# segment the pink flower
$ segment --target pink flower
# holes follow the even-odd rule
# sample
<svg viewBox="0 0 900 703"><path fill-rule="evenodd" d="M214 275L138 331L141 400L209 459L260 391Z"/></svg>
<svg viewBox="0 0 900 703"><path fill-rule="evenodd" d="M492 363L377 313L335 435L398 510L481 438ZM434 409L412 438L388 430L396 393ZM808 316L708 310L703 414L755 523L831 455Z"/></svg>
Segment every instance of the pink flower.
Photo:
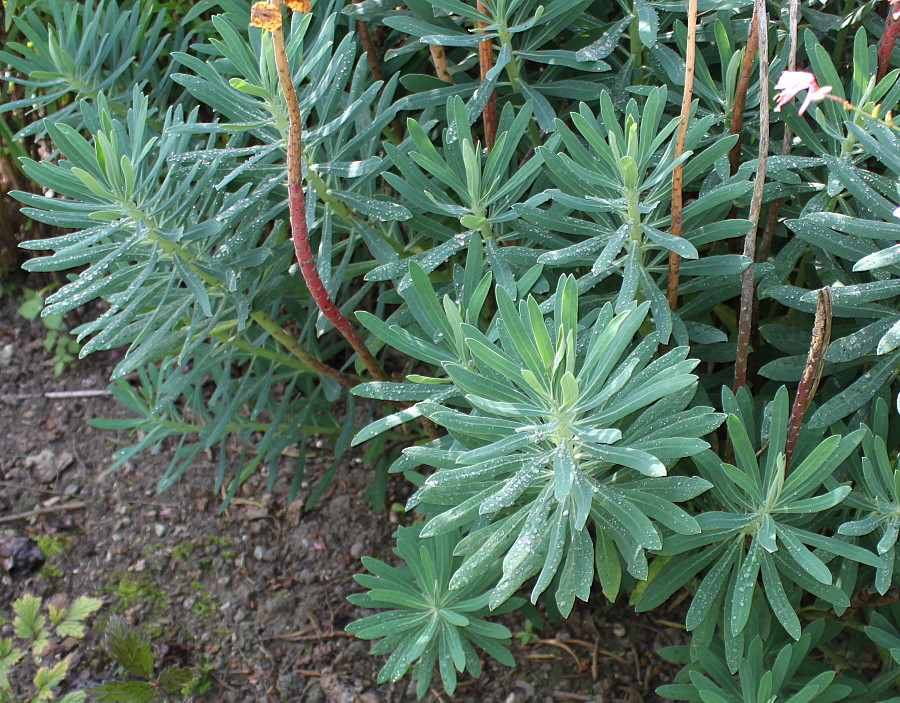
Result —
<svg viewBox="0 0 900 703"><path fill-rule="evenodd" d="M803 114L812 102L822 100L832 90L831 86L819 87L813 74L808 72L798 71L784 71L774 88L780 92L775 95L776 104L774 111L779 112L782 106L786 104L802 91L807 91L807 95L798 112L799 116Z"/></svg>

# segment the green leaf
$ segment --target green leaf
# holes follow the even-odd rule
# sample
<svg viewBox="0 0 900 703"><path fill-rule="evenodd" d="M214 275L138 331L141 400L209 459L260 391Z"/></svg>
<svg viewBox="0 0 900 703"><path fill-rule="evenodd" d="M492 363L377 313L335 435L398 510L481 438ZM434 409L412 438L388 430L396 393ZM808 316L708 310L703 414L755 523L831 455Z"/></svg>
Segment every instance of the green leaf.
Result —
<svg viewBox="0 0 900 703"><path fill-rule="evenodd" d="M90 688L90 694L96 701L106 703L149 703L157 698L160 689L152 683L143 681L120 681L118 682L110 682Z"/></svg>
<svg viewBox="0 0 900 703"><path fill-rule="evenodd" d="M659 26L658 16L655 9L645 0L635 0L635 8L638 18L638 32L641 42L648 48L652 48L656 45Z"/></svg>
<svg viewBox="0 0 900 703"><path fill-rule="evenodd" d="M154 666L150 644L141 638L140 634L136 629L129 626L121 616L115 615L109 619L103 640L103 646L113 660L132 674L146 679L152 677Z"/></svg>
<svg viewBox="0 0 900 703"><path fill-rule="evenodd" d="M737 568L734 586L731 596L731 616L729 625L732 635L737 635L742 632L749 618L752 605L754 592L760 567L760 562L764 553L759 544L758 540L754 539L751 544L742 562Z"/></svg>
<svg viewBox="0 0 900 703"><path fill-rule="evenodd" d="M735 549L728 549L703 579L693 596L685 621L685 626L688 631L695 630L706 618L710 617L713 604L716 603L732 569L736 553Z"/></svg>
<svg viewBox="0 0 900 703"><path fill-rule="evenodd" d="M329 193L333 195L349 206L355 212L365 217L387 222L409 220L413 214L405 207L398 203L386 200L376 199L353 192L340 190L330 190Z"/></svg>
<svg viewBox="0 0 900 703"><path fill-rule="evenodd" d="M68 608L63 615L62 621L58 623L55 629L57 636L64 637L70 636L80 638L84 637L84 621L102 606L102 600L84 596L80 596Z"/></svg>
<svg viewBox="0 0 900 703"><path fill-rule="evenodd" d="M801 626L795 608L789 600L772 557L767 554L763 553L762 566L762 575L765 594L777 619L791 636L796 640L800 640Z"/></svg>
<svg viewBox="0 0 900 703"><path fill-rule="evenodd" d="M857 410L874 397L880 389L900 372L900 352L895 352L872 367L846 388L820 406L809 419L808 423L810 428L826 427L846 417L851 413Z"/></svg>

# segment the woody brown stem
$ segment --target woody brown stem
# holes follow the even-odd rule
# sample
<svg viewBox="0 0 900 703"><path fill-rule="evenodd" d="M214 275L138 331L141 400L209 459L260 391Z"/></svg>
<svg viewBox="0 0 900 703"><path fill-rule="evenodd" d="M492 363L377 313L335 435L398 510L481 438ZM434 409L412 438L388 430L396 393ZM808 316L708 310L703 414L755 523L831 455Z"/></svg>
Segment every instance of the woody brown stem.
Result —
<svg viewBox="0 0 900 703"><path fill-rule="evenodd" d="M430 44L429 48L434 64L436 76L441 80L448 83L452 83L452 79L449 73L446 55L444 47L439 45Z"/></svg>
<svg viewBox="0 0 900 703"><path fill-rule="evenodd" d="M271 30L277 72L288 110L287 169L290 225L296 258L302 275L313 300L321 312L344 337L354 350L373 377L381 381L390 380L369 351L358 332L330 297L318 272L310 244L306 221L301 164L302 145L301 136L301 116L295 88L292 81L285 48L283 31L279 22L277 28ZM277 0L278 12L281 12L281 1Z"/></svg>
<svg viewBox="0 0 900 703"><path fill-rule="evenodd" d="M755 9L751 19L749 32L735 92L730 132L739 136L729 155L729 162L732 175L736 172L739 165L744 114L747 94L752 74L752 67L757 50L759 34L759 24L757 12Z"/></svg>
<svg viewBox="0 0 900 703"><path fill-rule="evenodd" d="M752 224L745 237L743 253L751 262L742 274L741 291L738 324L738 333L733 391L746 385L749 349L755 293L754 276L755 272L756 236L761 210L766 173L769 144L769 76L767 18L766 0L755 0L755 16L758 27L757 38L759 53L759 90L760 108L759 141L757 165L750 206L749 218Z"/></svg>
<svg viewBox="0 0 900 703"><path fill-rule="evenodd" d="M493 147L496 139L498 124L496 106L495 91L492 91L483 110L483 121L486 146L489 152ZM491 38L479 43L479 61L481 82L485 81L488 73L493 66L493 46ZM479 1L476 8L483 13L487 13L487 8ZM482 29L489 25L485 21L477 20L477 28Z"/></svg>
<svg viewBox="0 0 900 703"><path fill-rule="evenodd" d="M686 136L692 100L692 93L695 70L697 6L697 0L689 0L688 10L687 43L685 59L686 66L681 108L681 117L676 136L674 159L678 160L684 153ZM672 176L672 205L670 235L682 237L683 215L683 169L680 164L675 167ZM670 309L675 310L677 306L679 280L680 256L674 251L669 251L667 297Z"/></svg>
<svg viewBox="0 0 900 703"><path fill-rule="evenodd" d="M763 262L767 258L774 236L774 231L777 224L782 199L778 198L771 204L768 217L762 238L757 252L756 261ZM796 71L797 42L798 36L799 6L799 0L791 0L789 11L788 32L789 41L788 64L788 71ZM782 146L782 155L789 155L792 150L793 135L789 126L785 125Z"/></svg>
<svg viewBox="0 0 900 703"><path fill-rule="evenodd" d="M362 47L366 54L366 58L370 73L375 81L383 81L383 74L381 70L379 53L374 45L372 38L367 25L361 20L357 20L356 25Z"/></svg>
<svg viewBox="0 0 900 703"><path fill-rule="evenodd" d="M785 449L785 458L786 470L789 468L792 454L794 450L805 413L812 401L821 379L824 367L826 353L831 337L832 315L832 295L830 287L826 286L818 291L816 312L811 342L806 363L798 386L789 421Z"/></svg>

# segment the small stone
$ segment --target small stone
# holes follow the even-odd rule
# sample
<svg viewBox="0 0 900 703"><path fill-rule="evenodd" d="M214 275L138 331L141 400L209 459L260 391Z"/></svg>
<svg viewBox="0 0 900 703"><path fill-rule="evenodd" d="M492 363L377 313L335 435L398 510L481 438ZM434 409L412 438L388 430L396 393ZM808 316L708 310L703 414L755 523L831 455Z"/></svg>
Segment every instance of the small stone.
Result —
<svg viewBox="0 0 900 703"><path fill-rule="evenodd" d="M47 447L38 453L26 457L24 462L26 469L31 469L36 480L42 483L50 483L55 480L58 475L74 461L74 454L70 451L63 451L58 454Z"/></svg>
<svg viewBox="0 0 900 703"><path fill-rule="evenodd" d="M161 537L165 534L166 530L166 526L160 523L156 523L154 526L154 531L157 537Z"/></svg>
<svg viewBox="0 0 900 703"><path fill-rule="evenodd" d="M279 676L276 682L276 691L282 696L292 700L301 695L306 686L306 677L300 674L293 672L289 672Z"/></svg>
<svg viewBox="0 0 900 703"><path fill-rule="evenodd" d="M310 687L306 694L305 703L325 703L326 699L321 687L318 683L313 683Z"/></svg>
<svg viewBox="0 0 900 703"><path fill-rule="evenodd" d="M14 537L0 540L0 568L14 576L26 576L34 572L42 566L45 558L39 546L28 537Z"/></svg>
<svg viewBox="0 0 900 703"><path fill-rule="evenodd" d="M11 343L0 348L0 368L4 368L10 365L13 359L14 345Z"/></svg>
<svg viewBox="0 0 900 703"><path fill-rule="evenodd" d="M363 541L357 541L351 546L350 550L350 554L352 558L357 559L361 557L365 551L365 545Z"/></svg>
<svg viewBox="0 0 900 703"><path fill-rule="evenodd" d="M288 524L292 526L299 526L301 516L303 511L304 503L303 499L296 499L287 506L285 514L285 519Z"/></svg>
<svg viewBox="0 0 900 703"><path fill-rule="evenodd" d="M262 561L265 555L265 550L260 544L254 547L253 555L256 559Z"/></svg>
<svg viewBox="0 0 900 703"><path fill-rule="evenodd" d="M620 623L616 623L612 625L613 634L618 637L624 637L627 632L626 628Z"/></svg>

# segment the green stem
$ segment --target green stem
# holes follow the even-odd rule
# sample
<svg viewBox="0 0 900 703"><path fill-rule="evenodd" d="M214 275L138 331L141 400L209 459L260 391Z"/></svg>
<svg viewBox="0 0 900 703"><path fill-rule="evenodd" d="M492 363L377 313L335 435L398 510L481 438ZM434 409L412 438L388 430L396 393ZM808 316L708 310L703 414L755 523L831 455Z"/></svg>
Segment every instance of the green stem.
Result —
<svg viewBox="0 0 900 703"><path fill-rule="evenodd" d="M308 353L297 340L290 335L279 325L264 313L258 311L251 314L251 318L256 322L278 342L294 356L308 366L314 371L331 379L348 388L358 385L356 379L333 368Z"/></svg>
<svg viewBox="0 0 900 703"><path fill-rule="evenodd" d="M644 47L639 35L639 19L636 13L634 14L631 21L629 34L630 40L630 55L635 59L634 70L632 78L633 85L642 85L642 78L640 74L640 67L643 66L643 55Z"/></svg>
<svg viewBox="0 0 900 703"><path fill-rule="evenodd" d="M511 43L511 36L505 27L501 27L497 30L502 48L504 45L509 50L511 58L506 65L505 69L512 89L520 95L523 95L520 84L521 80L520 65L520 59L514 55ZM527 132L529 139L534 147L540 146L542 142L538 128L534 120L531 120L528 125Z"/></svg>
<svg viewBox="0 0 900 703"><path fill-rule="evenodd" d="M841 57L843 54L849 25L846 25L839 30L836 40L834 49L832 53L832 62L837 66L841 61ZM846 18L850 15L856 4L857 0L845 0L844 6L841 15Z"/></svg>

